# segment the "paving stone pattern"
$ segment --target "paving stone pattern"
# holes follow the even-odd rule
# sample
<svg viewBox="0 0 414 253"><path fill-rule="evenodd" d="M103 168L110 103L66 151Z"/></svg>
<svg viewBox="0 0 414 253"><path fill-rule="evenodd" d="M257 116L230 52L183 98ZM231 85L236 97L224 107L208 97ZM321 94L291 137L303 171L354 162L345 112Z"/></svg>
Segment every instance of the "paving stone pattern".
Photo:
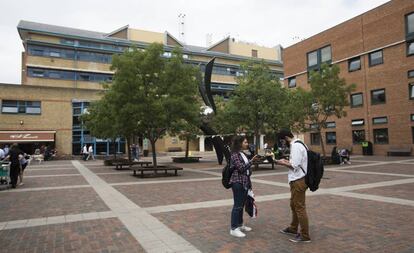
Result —
<svg viewBox="0 0 414 253"><path fill-rule="evenodd" d="M11 189L0 191L0 252L197 252L313 252L399 252L403 253L414 252L414 237L412 231L414 224L414 157L351 157L352 165L328 165L320 190L314 193L307 192L307 204L312 242L308 244L295 244L289 241L289 237L278 232L290 223L289 190L286 167L276 166L276 170L260 169L254 172L253 188L256 194L259 216L255 220L244 216L247 224L254 229L244 239L229 236L230 216L232 205L232 192L223 188L220 181L222 165L218 165L212 153L206 153L198 164L173 164L170 156L159 156L159 163L184 167L179 176L139 178L133 176L130 170L116 171L113 166L104 166L102 160L88 161L54 161L30 164L26 172L25 185L15 190Z"/></svg>

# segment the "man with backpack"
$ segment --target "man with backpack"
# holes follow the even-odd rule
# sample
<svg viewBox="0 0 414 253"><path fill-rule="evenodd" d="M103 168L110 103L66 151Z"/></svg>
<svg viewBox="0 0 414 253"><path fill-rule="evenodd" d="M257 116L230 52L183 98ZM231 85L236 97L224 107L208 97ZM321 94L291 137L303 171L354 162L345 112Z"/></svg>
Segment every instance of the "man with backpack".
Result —
<svg viewBox="0 0 414 253"><path fill-rule="evenodd" d="M289 160L284 159L276 160L276 162L289 168L288 175L288 180L290 187L291 196L290 201L290 205L292 212L292 220L290 226L280 231L281 233L294 236L290 241L295 242L310 242L308 218L306 211L305 198L305 194L308 186L304 180L308 170L308 148L299 139L295 138L290 130L283 130L279 132L279 138L285 140L290 146L290 153ZM298 228L300 224L300 233L298 233Z"/></svg>

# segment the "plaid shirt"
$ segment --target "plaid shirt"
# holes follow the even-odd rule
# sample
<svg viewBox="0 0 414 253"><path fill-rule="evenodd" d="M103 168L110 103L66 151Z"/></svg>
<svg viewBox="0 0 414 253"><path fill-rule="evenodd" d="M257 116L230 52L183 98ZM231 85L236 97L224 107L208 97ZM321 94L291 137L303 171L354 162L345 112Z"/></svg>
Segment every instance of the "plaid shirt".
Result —
<svg viewBox="0 0 414 253"><path fill-rule="evenodd" d="M230 179L230 183L239 183L243 185L245 189L251 189L251 182L250 178L251 174L251 163L250 161L246 164L242 158L240 153L232 153L231 156L231 167L233 168L233 172Z"/></svg>

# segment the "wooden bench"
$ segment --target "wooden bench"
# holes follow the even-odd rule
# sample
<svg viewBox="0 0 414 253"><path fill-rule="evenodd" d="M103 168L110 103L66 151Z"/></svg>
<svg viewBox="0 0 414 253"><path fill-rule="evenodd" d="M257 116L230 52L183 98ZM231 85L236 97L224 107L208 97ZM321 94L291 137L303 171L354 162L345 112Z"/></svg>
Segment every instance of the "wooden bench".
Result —
<svg viewBox="0 0 414 253"><path fill-rule="evenodd" d="M395 156L410 156L412 151L412 147L405 147L400 146L396 147L390 147L388 151L387 150L387 155L390 156L394 155Z"/></svg>
<svg viewBox="0 0 414 253"><path fill-rule="evenodd" d="M203 157L192 156L188 156L190 157L185 158L187 157L171 157L173 161L174 162L178 163L195 162L199 162L199 160Z"/></svg>
<svg viewBox="0 0 414 253"><path fill-rule="evenodd" d="M275 164L274 160L273 162L266 161L268 160L264 160L262 161L258 161L252 162L252 166L253 164L256 171L259 167L259 165L271 165L273 171L275 168Z"/></svg>
<svg viewBox="0 0 414 253"><path fill-rule="evenodd" d="M170 147L166 150L169 152L181 152L182 150L182 148L180 147Z"/></svg>
<svg viewBox="0 0 414 253"><path fill-rule="evenodd" d="M178 171L181 170L179 171L183 170L183 168L172 166L164 167L160 166L156 168L150 167L140 167L132 165L131 167L130 165L130 169L133 170L133 175L135 176L137 172L137 171L142 173L139 174L142 179L144 176L144 171L153 171L155 175L156 174L159 174L156 172L160 171L164 171L164 172L166 175L168 171L174 171L174 175L177 176L178 176Z"/></svg>
<svg viewBox="0 0 414 253"><path fill-rule="evenodd" d="M151 165L152 163L153 162L143 161L123 161L121 162L114 162L113 161L112 166L115 166L115 169L118 170L122 170L124 165L129 167L135 165L141 165L141 167Z"/></svg>

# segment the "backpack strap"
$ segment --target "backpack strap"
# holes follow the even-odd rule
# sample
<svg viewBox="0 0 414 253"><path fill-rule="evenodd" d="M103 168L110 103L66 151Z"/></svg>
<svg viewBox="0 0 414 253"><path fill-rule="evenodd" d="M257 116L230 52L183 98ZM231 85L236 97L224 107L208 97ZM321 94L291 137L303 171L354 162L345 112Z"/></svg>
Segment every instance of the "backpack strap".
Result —
<svg viewBox="0 0 414 253"><path fill-rule="evenodd" d="M303 142L299 140L298 140L296 141L295 142L295 143L299 143L303 145L307 151L309 150ZM302 166L299 165L299 166L304 174L306 175L307 174L302 167Z"/></svg>

